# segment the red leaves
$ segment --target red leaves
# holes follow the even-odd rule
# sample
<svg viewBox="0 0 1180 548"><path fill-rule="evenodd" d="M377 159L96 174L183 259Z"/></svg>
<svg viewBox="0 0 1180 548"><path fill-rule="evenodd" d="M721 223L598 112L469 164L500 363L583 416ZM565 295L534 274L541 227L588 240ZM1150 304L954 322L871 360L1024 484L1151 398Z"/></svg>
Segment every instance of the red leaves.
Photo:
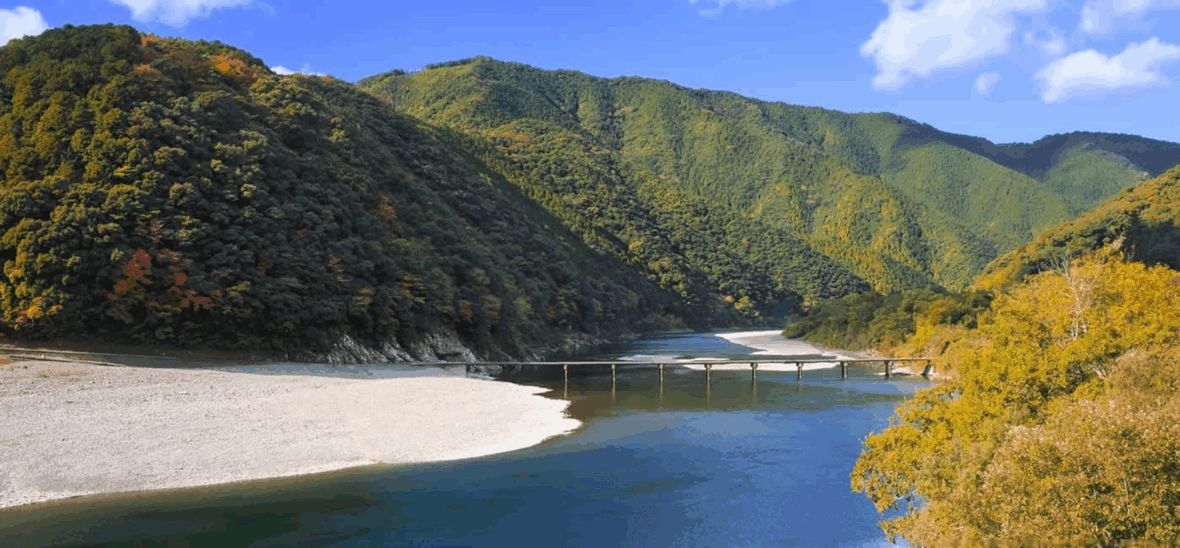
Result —
<svg viewBox="0 0 1180 548"><path fill-rule="evenodd" d="M114 297L121 296L140 286L151 285L152 261L151 257L145 249L137 249L122 269L123 278L117 281L113 289Z"/></svg>
<svg viewBox="0 0 1180 548"><path fill-rule="evenodd" d="M183 296L179 302L180 309L190 309L194 311L210 310L213 305L213 300L209 297L201 296L194 290L183 291Z"/></svg>
<svg viewBox="0 0 1180 548"><path fill-rule="evenodd" d="M161 303L143 292L142 288L152 285L153 259L146 249L136 249L122 269L123 278L116 281L111 295L108 296L112 301L126 296L134 301L139 301L150 308L155 308L162 304L166 306L170 300L172 305L184 310L199 311L211 310L222 294L219 290L212 291L208 296L202 295L197 290L185 288L189 279L187 272L179 270L176 266L170 267L173 271L171 276L172 286L168 288L167 293L171 298ZM175 260L169 261L169 251L160 251L160 258L165 264L169 262L175 263Z"/></svg>
<svg viewBox="0 0 1180 548"><path fill-rule="evenodd" d="M179 308L186 310L199 311L212 309L214 302L213 298L200 295L199 292L193 289L182 289L188 280L188 274L182 271L178 271L173 274L174 287L170 288L170 293L177 299ZM220 291L215 291L214 294L220 296Z"/></svg>
<svg viewBox="0 0 1180 548"><path fill-rule="evenodd" d="M124 265L123 273L126 279L139 284L146 285L150 285L152 280L148 279L152 272L152 263L151 256L143 249L137 249L132 255L131 259Z"/></svg>

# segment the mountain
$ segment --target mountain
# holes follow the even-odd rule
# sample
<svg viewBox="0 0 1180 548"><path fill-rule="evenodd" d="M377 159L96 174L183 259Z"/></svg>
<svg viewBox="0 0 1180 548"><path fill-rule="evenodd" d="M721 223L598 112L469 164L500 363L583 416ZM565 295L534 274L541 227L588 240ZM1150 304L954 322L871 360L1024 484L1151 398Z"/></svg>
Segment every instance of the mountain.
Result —
<svg viewBox="0 0 1180 548"><path fill-rule="evenodd" d="M477 154L596 248L644 269L649 277L684 294L714 291L754 312L772 313L776 303L798 294L805 302L871 289L889 291L926 287L963 288L993 259L1128 186L1165 169L1170 158L1180 158L1180 145L1131 136L1085 133L1048 137L1030 145L997 145L981 139L945 133L892 114L853 114L753 100L732 93L688 89L666 82L632 77L605 79L569 71L549 71L484 57L431 66L414 73L396 71L364 79L358 84L408 115L452 130L481 145Z"/></svg>
<svg viewBox="0 0 1180 548"><path fill-rule="evenodd" d="M478 160L448 145L440 133L396 112L350 84L324 77L274 75L259 59L223 44L164 39L121 26L59 28L0 47L0 298L3 332L14 338L64 338L201 347L259 349L280 353L310 351L364 359L405 357L529 355L572 336L609 336L626 330L683 325L681 318L727 318L702 306L694 308L609 255L590 249L553 217Z"/></svg>
<svg viewBox="0 0 1180 548"><path fill-rule="evenodd" d="M1117 245L1133 260L1151 265L1161 264L1180 271L1180 168L1174 168L1154 179L1140 183L1081 216L1045 232L1033 241L995 260L975 284L982 289L994 289L1009 286L1034 273L1054 267L1062 261L1100 250L1108 246Z"/></svg>
<svg viewBox="0 0 1180 548"><path fill-rule="evenodd" d="M996 145L883 114L856 115L771 103L638 78L603 79L480 58L373 77L355 86L327 77L273 74L258 58L224 44L159 38L122 26L64 27L0 47L0 334L11 339L71 339L255 350L357 359L534 356L570 343L653 329L762 322L799 312L812 302L871 290L962 288L993 258L1097 200L1158 171L1178 145L1128 136L1072 133L1025 145Z"/></svg>
<svg viewBox="0 0 1180 548"><path fill-rule="evenodd" d="M1005 254L989 265L968 291L945 293L923 289L896 292L885 295L875 293L855 294L819 303L787 325L783 334L832 347L852 349L873 349L889 355L937 355L945 352L947 339L960 336L953 328L974 326L995 295L1008 292L1027 284L1034 274L1059 270L1081 259L1108 255L1111 250L1119 250L1125 259L1151 267L1159 265L1180 271L1180 167L1176 167L1155 178L1135 185L1080 216L1043 232L1036 239Z"/></svg>

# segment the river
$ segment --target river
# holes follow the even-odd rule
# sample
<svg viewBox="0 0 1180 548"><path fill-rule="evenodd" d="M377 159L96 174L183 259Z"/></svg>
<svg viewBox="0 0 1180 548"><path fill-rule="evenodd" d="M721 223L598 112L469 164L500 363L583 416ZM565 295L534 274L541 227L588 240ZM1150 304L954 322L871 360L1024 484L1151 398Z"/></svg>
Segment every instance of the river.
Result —
<svg viewBox="0 0 1180 548"><path fill-rule="evenodd" d="M844 381L836 369L810 370L797 382L795 372L760 370L755 383L748 371L714 371L708 386L703 372L670 367L661 385L655 370L621 368L613 388L608 371L574 370L567 386L553 370L522 380L554 388L553 396L572 399L570 413L586 423L576 433L512 453L442 464L373 467L301 478L142 494L79 498L0 514L0 536L5 545L174 543L190 545L529 546L871 546L885 543L872 503L849 489L849 475L865 435L886 425L894 406L926 382L910 377L881 378L879 368L853 367ZM624 343L583 359L624 359L638 356L739 358L775 356L706 332L661 336Z"/></svg>

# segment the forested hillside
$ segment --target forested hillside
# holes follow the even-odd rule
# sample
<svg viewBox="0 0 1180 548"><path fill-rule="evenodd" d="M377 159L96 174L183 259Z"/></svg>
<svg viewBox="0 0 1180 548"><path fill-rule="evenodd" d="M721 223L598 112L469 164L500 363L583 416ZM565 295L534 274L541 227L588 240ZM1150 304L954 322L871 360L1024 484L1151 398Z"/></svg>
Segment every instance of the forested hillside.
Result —
<svg viewBox="0 0 1180 548"><path fill-rule="evenodd" d="M601 79L480 58L374 77L354 86L328 77L278 76L248 53L221 44L164 39L123 26L67 27L0 47L0 310L3 333L17 339L77 337L107 341L397 357L453 354L525 355L568 340L687 325L730 325L786 317L824 300L869 291L909 291L920 301L966 285L994 256L1161 167L1177 145L1128 136L1077 134L1048 138L1031 145L1001 145L944 133L892 115L856 115L756 101L728 93L692 90L643 78Z"/></svg>
<svg viewBox="0 0 1180 548"><path fill-rule="evenodd" d="M808 316L788 325L785 334L831 344L877 349L892 355L936 356L940 382L899 407L889 427L869 437L852 477L852 487L868 495L886 516L884 531L921 545L1119 545L1137 542L1172 545L1180 538L1176 509L1180 503L1180 433L1174 419L1180 411L1180 189L1180 167L1127 190L1079 218L1049 230L1034 241L998 259L970 292L942 293L926 290L848 296L818 304Z"/></svg>
<svg viewBox="0 0 1180 548"><path fill-rule="evenodd" d="M785 335L839 348L874 349L888 353L941 354L954 334L946 332L955 327L973 327L980 312L984 311L995 293L1002 292L1037 274L1063 270L1072 260L1101 253L1117 252L1136 262L1180 269L1180 166L1126 190L1077 218L1045 231L1033 241L1005 254L990 264L968 290L957 292L938 291L926 289L895 292L856 294L819 302L805 314L793 318L784 330Z"/></svg>
<svg viewBox="0 0 1180 548"><path fill-rule="evenodd" d="M593 251L494 172L445 144L434 132L344 82L322 77L277 76L249 54L220 44L163 39L127 27L101 26L53 30L0 47L0 308L4 333L20 339L78 337L108 341L256 349L280 352L359 350L354 341L386 357L405 357L411 348L425 358L469 347L485 354L527 354L567 337L675 325L685 316L725 322L719 299L693 308L610 256Z"/></svg>
<svg viewBox="0 0 1180 548"><path fill-rule="evenodd" d="M936 286L962 289L996 256L1148 175L1164 170L1162 158L1180 155L1179 145L1129 136L1078 134L1048 138L1031 145L996 145L981 139L953 135L889 114L858 115L751 100L732 93L690 90L665 82L636 78L601 79L570 71L549 71L482 58L433 66L415 73L393 72L363 80L359 85L388 100L399 110L493 146L481 155L594 246L641 267L666 287L693 292L698 283L756 311L768 308L794 292L812 301L871 287L882 292ZM624 222L605 222L604 212L626 211Z"/></svg>
<svg viewBox="0 0 1180 548"><path fill-rule="evenodd" d="M993 289L1010 285L1038 272L1051 269L1068 259L1090 253L1109 245L1118 245L1133 259L1150 265L1161 264L1180 270L1180 167L1129 189L1076 219L1047 231L1031 242L1001 257L991 264L976 283L980 288Z"/></svg>

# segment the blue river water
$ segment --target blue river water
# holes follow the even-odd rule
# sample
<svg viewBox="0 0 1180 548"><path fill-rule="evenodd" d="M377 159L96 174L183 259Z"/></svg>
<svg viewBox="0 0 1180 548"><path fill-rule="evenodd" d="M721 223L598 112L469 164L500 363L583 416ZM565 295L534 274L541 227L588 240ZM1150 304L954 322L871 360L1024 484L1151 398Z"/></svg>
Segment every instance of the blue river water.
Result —
<svg viewBox="0 0 1180 548"><path fill-rule="evenodd" d="M794 372L760 371L755 382L748 371L714 371L710 385L701 371L669 369L662 385L653 369L621 369L613 387L608 372L576 370L567 387L551 374L528 379L572 400L570 413L586 422L577 432L534 447L506 454L441 464L375 467L309 477L127 496L89 497L0 513L0 541L5 545L154 545L479 546L869 546L887 543L876 523L880 518L866 498L849 490L849 475L866 434L885 426L894 407L925 382L900 376L886 382L875 369L851 367L846 381L834 370L809 371L797 382ZM656 337L624 344L592 357L608 359L636 355L744 358L754 350L705 333Z"/></svg>

